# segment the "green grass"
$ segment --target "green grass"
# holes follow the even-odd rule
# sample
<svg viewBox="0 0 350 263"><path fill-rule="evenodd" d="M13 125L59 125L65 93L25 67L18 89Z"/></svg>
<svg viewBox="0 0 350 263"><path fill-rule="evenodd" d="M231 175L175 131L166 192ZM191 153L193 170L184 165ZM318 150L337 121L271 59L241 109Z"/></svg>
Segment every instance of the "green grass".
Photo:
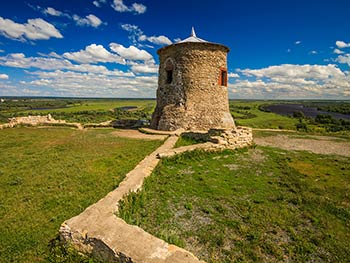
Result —
<svg viewBox="0 0 350 263"><path fill-rule="evenodd" d="M129 170L133 169L138 162L160 145L161 141L150 141L134 140L116 137L111 134L112 129L98 129L81 131L65 128L16 128L0 130L0 255L0 262L93 262L89 260L85 261L72 252L68 253L60 251L62 249L54 245L50 253L49 245L56 237L61 223L65 220L77 215L90 205L97 201L118 185Z"/></svg>
<svg viewBox="0 0 350 263"><path fill-rule="evenodd" d="M147 231L171 243L184 247L208 262L350 262L350 248L348 244L350 237L350 163L349 158L334 156L318 155L306 152L290 152L267 147L254 148L218 153L208 153L197 151L162 160L160 164L150 177L146 179L143 190L138 193L129 195L121 204L119 215L129 223L138 225Z"/></svg>
<svg viewBox="0 0 350 263"><path fill-rule="evenodd" d="M230 103L231 112L235 119L236 125L247 126L255 128L265 128L282 129L286 129L295 130L296 128L295 126L298 122L298 120L290 117L283 116L273 113L261 111L259 110L259 106L265 104L271 103L273 102L261 101L239 101L231 100Z"/></svg>
<svg viewBox="0 0 350 263"><path fill-rule="evenodd" d="M176 148L184 146L192 145L206 142L205 140L199 139L194 138L190 136L186 136L186 134L182 134L177 141L175 145L175 149Z"/></svg>
<svg viewBox="0 0 350 263"><path fill-rule="evenodd" d="M30 110L30 112L39 113L45 114L53 112L59 113L60 112L65 112L69 113L71 112L92 111L108 111L116 108L128 106L135 106L139 109L149 108L152 113L155 106L155 100L119 100L101 100L83 101L82 103L76 104L66 108L57 109L43 110Z"/></svg>
<svg viewBox="0 0 350 263"><path fill-rule="evenodd" d="M129 100L116 99L37 99L31 100L25 99L16 102L10 101L0 105L0 123L7 122L9 117L35 115L44 115L51 114L56 119L66 120L68 122L77 122L85 124L90 123L98 123L118 119L150 119L152 113L155 107L155 100L137 99L138 100L128 99ZM138 108L129 110L119 110L117 109L126 106L133 106ZM42 108L36 110L35 108Z"/></svg>

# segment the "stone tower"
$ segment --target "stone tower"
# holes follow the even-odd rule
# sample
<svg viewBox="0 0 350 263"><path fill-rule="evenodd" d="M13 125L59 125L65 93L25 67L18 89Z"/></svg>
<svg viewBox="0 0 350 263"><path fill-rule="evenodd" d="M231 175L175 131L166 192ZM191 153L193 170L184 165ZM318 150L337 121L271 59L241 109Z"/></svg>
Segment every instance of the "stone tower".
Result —
<svg viewBox="0 0 350 263"><path fill-rule="evenodd" d="M175 44L169 45L162 48L157 51L160 60L158 85L157 94L157 105L152 117L151 128L161 130L176 130L180 128L187 130L207 130L212 128L225 129L234 129L235 125L229 110L227 83L228 76L227 71L227 55L229 48L223 45L206 41L197 37L192 27L192 32L190 37Z"/></svg>

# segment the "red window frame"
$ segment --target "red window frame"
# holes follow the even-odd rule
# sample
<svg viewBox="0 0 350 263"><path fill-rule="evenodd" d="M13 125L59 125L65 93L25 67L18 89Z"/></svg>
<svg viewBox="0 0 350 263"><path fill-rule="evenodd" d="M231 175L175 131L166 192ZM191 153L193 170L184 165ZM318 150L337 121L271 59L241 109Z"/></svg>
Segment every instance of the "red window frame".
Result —
<svg viewBox="0 0 350 263"><path fill-rule="evenodd" d="M219 82L217 83L221 86L226 86L227 88L228 78L228 74L227 69L222 67L223 68L220 68Z"/></svg>

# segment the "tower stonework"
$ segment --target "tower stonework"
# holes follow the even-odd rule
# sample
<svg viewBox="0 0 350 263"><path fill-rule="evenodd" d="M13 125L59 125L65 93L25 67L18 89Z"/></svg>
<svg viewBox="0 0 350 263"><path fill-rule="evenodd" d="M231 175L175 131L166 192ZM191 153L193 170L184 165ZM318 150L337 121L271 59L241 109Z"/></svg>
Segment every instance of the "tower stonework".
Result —
<svg viewBox="0 0 350 263"><path fill-rule="evenodd" d="M227 87L227 55L229 48L223 45L209 42L196 37L193 29L190 37L178 43L167 46L162 48L157 51L160 60L157 96L157 106L152 116L151 127L160 130L176 130L182 128L186 130L232 129L236 128L234 122L229 110L228 94Z"/></svg>

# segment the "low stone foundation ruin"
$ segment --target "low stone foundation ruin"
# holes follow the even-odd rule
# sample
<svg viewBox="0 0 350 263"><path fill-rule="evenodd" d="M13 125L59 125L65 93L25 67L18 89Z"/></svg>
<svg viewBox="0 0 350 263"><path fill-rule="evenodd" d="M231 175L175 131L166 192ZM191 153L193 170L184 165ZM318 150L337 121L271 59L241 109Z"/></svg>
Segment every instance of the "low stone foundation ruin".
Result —
<svg viewBox="0 0 350 263"><path fill-rule="evenodd" d="M211 129L207 131L195 131L183 132L182 135L184 137L188 137L205 142L209 142L213 143L212 147L216 148L225 149L233 149L240 148L251 145L253 141L252 129L248 127L243 127L239 126L234 129Z"/></svg>
<svg viewBox="0 0 350 263"><path fill-rule="evenodd" d="M83 129L83 128L82 124L78 123L68 123L64 120L57 120L52 117L50 113L47 115L42 116L40 115L36 116L32 116L18 117L9 118L9 123L7 123L0 125L0 129L11 128L15 127L19 125L27 125L31 126L46 125L59 125L75 127L79 129Z"/></svg>

